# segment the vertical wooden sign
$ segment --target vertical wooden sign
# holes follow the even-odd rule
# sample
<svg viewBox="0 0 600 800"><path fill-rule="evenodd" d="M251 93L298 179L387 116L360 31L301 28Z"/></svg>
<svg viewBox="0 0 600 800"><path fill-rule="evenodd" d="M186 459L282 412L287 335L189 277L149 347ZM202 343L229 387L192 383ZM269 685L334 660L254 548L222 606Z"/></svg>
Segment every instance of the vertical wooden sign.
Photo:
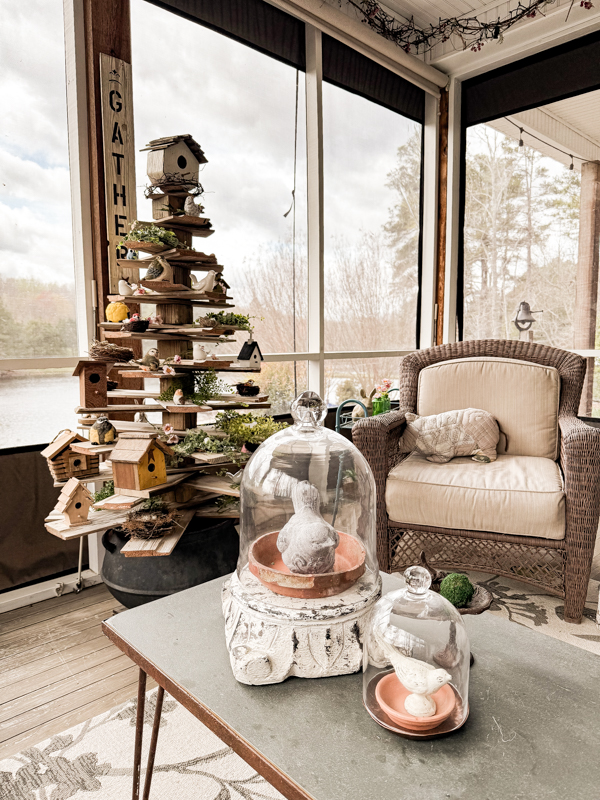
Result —
<svg viewBox="0 0 600 800"><path fill-rule="evenodd" d="M118 293L118 281L121 276L118 259L126 257L126 251L119 243L128 232L130 223L136 219L136 200L135 161L131 64L114 57L100 53L100 78L104 160L106 213L109 259L110 293Z"/></svg>

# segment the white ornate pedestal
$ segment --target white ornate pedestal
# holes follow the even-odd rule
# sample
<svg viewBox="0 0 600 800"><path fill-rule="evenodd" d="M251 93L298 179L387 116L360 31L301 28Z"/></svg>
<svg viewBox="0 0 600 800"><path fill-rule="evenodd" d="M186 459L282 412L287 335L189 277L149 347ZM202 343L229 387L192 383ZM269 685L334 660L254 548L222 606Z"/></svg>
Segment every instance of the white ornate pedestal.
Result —
<svg viewBox="0 0 600 800"><path fill-rule="evenodd" d="M278 683L291 676L315 678L354 673L362 667L362 643L369 612L381 594L381 579L368 571L349 589L335 596L317 599L299 599L277 595L261 584L245 566L240 578L236 573L223 585L222 598L227 643L234 677L241 683L255 685Z"/></svg>

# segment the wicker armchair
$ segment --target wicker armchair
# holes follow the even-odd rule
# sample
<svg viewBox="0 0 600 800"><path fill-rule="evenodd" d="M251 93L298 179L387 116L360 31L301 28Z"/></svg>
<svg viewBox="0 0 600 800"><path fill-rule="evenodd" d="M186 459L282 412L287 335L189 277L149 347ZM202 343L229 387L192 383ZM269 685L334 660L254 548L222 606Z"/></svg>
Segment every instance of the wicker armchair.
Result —
<svg viewBox="0 0 600 800"><path fill-rule="evenodd" d="M534 343L504 340L485 340L454 343L415 352L402 360L400 380L400 410L361 420L353 427L353 440L368 461L374 473L377 492L377 528L379 565L385 571L397 571L417 562L422 548L426 551L429 563L438 567L478 570L521 580L565 599L564 616L567 621L577 623L581 621L586 597L600 510L600 430L587 425L576 417L586 366L584 359L572 353ZM511 359L556 368L560 377L557 441L559 445L558 463L564 484L564 538L551 539L528 535L448 528L394 521L389 518L386 503L386 486L389 474L403 459L399 452L398 443L404 429L406 412L419 412L417 404L420 371L431 365L466 358L473 359Z"/></svg>

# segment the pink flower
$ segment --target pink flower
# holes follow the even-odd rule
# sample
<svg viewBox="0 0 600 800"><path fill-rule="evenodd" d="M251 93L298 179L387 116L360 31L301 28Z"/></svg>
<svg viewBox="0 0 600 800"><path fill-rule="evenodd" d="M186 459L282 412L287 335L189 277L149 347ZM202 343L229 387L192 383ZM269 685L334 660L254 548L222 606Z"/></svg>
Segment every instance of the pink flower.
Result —
<svg viewBox="0 0 600 800"><path fill-rule="evenodd" d="M134 295L144 295L146 294L146 290L142 287L138 287L134 292Z"/></svg>
<svg viewBox="0 0 600 800"><path fill-rule="evenodd" d="M179 438L177 435L173 434L169 436L167 440L167 444L175 444L179 442Z"/></svg>
<svg viewBox="0 0 600 800"><path fill-rule="evenodd" d="M174 375L176 370L172 367L168 365L164 365L163 368L163 373L167 375Z"/></svg>
<svg viewBox="0 0 600 800"><path fill-rule="evenodd" d="M375 393L374 398L375 399L380 399L382 394L380 391L379 391Z"/></svg>
<svg viewBox="0 0 600 800"><path fill-rule="evenodd" d="M172 434L174 432L174 428L173 425L169 424L165 424L164 426L163 424L163 431L168 435Z"/></svg>
<svg viewBox="0 0 600 800"><path fill-rule="evenodd" d="M180 355L175 355L173 358L173 362L176 364L181 364L181 362L182 360Z"/></svg>

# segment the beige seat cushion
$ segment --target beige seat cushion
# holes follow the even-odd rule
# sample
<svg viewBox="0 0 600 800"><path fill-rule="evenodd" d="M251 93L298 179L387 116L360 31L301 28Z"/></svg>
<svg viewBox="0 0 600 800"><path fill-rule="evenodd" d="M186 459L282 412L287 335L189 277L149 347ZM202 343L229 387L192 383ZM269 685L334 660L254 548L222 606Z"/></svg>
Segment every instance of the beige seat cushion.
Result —
<svg viewBox="0 0 600 800"><path fill-rule="evenodd" d="M478 408L489 412L497 421L503 434L500 438L498 453L557 459L559 455L558 413L560 393L560 376L555 368L518 360L487 357L474 357L436 363L421 370L418 383L417 414L427 416L457 409Z"/></svg>
<svg viewBox="0 0 600 800"><path fill-rule="evenodd" d="M472 530L540 537L559 540L565 537L565 503L562 477L557 463L548 458L504 455L499 455L496 461L488 464L480 464L466 457L457 458L445 464L432 463L418 453L412 453L389 473L386 488L386 501L388 516L396 522L454 529Z"/></svg>

